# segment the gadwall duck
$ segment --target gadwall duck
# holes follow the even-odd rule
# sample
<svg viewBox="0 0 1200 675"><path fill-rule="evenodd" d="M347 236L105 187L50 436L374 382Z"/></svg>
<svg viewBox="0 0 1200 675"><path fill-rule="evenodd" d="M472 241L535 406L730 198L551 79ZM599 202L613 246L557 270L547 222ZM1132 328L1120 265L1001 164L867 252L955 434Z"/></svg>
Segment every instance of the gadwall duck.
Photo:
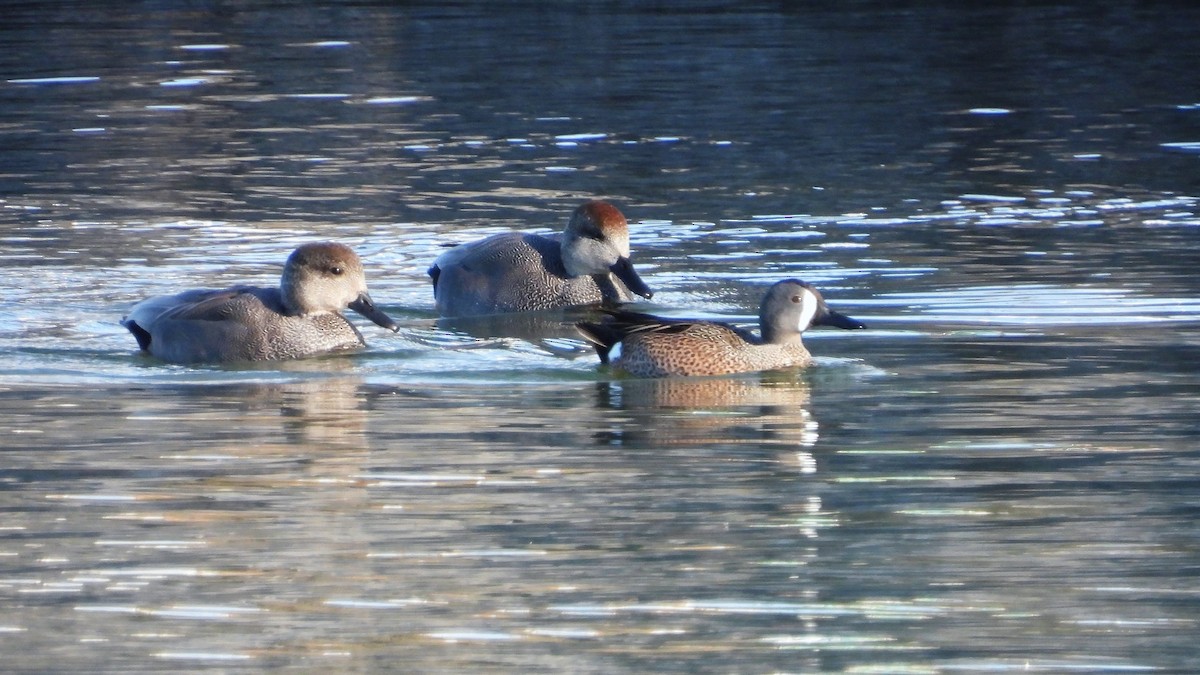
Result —
<svg viewBox="0 0 1200 675"><path fill-rule="evenodd" d="M589 201L575 210L562 233L548 236L521 232L502 233L477 241L459 245L440 255L428 271L433 283L436 309L443 318L532 311L604 302L632 301L634 293L649 299L653 294L631 265L627 220L618 209L605 201Z"/></svg>
<svg viewBox="0 0 1200 675"><path fill-rule="evenodd" d="M594 345L602 363L607 363L634 376L647 377L685 376L710 376L808 365L812 359L801 340L802 332L814 325L828 325L846 329L866 328L862 323L829 309L818 291L809 284L794 278L775 283L767 292L760 306L760 338L744 330L725 323L671 319L617 309L602 310L608 315L600 323L582 322L576 326L586 340Z"/></svg>
<svg viewBox="0 0 1200 675"><path fill-rule="evenodd" d="M365 343L359 331L339 312L348 307L381 326L397 332L398 326L371 302L361 262L353 250L343 244L328 242L301 245L287 258L279 288L237 286L223 290L190 290L175 295L151 297L137 304L121 322L135 337L141 349L163 360L178 363L213 363L293 359L363 347Z"/></svg>

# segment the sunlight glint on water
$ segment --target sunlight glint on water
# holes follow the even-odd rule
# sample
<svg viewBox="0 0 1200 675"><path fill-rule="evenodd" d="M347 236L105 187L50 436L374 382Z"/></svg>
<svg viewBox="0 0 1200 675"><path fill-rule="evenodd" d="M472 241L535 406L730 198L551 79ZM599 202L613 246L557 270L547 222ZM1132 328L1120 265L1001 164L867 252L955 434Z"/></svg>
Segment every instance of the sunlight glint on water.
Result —
<svg viewBox="0 0 1200 675"><path fill-rule="evenodd" d="M0 178L0 509L0 647L13 670L304 669L488 672L1196 672L1195 512L1200 301L1194 266L1200 203L1193 135L1200 106L1179 89L1197 70L1197 10L1083 6L896 7L594 7L539 11L490 5L277 3L209 13L168 6L147 12L73 2L11 7L0 24L5 172ZM555 232L580 200L609 198L630 218L633 261L656 293L646 311L755 324L764 287L786 276L814 282L832 307L869 324L868 331L811 330L805 337L816 367L716 379L643 381L606 372L564 316L467 324L436 320L426 267L446 246L514 228ZM370 347L362 354L277 364L182 368L140 356L118 320L140 298L185 288L277 283L283 259L300 242L340 239L363 255L372 296L402 327L395 336L358 321Z"/></svg>

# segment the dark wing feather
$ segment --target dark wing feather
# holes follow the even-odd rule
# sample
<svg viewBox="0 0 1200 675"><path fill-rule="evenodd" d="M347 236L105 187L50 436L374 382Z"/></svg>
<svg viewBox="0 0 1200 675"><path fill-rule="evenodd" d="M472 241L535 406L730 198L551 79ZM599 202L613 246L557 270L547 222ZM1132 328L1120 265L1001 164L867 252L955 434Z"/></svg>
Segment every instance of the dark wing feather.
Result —
<svg viewBox="0 0 1200 675"><path fill-rule="evenodd" d="M742 339L752 344L758 344L760 341L758 337L748 330L723 322L692 319L677 319L636 312L618 308L601 308L601 312L607 315L607 320L612 322L614 326L626 334L646 332L681 333L700 325L713 325L722 327L732 332Z"/></svg>
<svg viewBox="0 0 1200 675"><path fill-rule="evenodd" d="M760 344L761 340L749 331L726 323L720 322L669 318L617 308L606 308L597 310L605 315L601 322L581 322L575 325L585 339L594 345L602 362L606 364L612 347L630 335L650 333L662 333L669 334L682 333L700 326L718 326L729 331L734 336L751 344Z"/></svg>

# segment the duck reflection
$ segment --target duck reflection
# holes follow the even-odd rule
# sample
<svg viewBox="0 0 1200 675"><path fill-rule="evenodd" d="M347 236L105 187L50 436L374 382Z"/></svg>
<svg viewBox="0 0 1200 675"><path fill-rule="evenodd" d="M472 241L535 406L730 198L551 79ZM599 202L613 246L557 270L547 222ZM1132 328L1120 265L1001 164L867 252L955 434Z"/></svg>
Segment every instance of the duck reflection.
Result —
<svg viewBox="0 0 1200 675"><path fill-rule="evenodd" d="M745 406L783 406L804 408L811 399L808 385L795 370L785 371L770 371L742 377L621 379L600 382L602 392L607 390L611 407L624 408L723 408Z"/></svg>
<svg viewBox="0 0 1200 675"><path fill-rule="evenodd" d="M815 472L815 460L808 451L818 440L818 424L809 409L810 390L801 370L782 370L735 377L622 379L597 382L597 403L600 408L620 410L628 414L622 425L602 432L600 442L620 445L649 443L658 446L679 446L734 443L758 446L774 455L776 460L807 473Z"/></svg>
<svg viewBox="0 0 1200 675"><path fill-rule="evenodd" d="M363 448L366 444L365 438L367 426L361 380L352 376L290 383L275 390L263 392L264 399L279 407L280 421L284 437L290 442L325 447L336 445L344 448Z"/></svg>
<svg viewBox="0 0 1200 675"><path fill-rule="evenodd" d="M214 445L229 445L228 452L237 456L307 452L322 454L334 449L341 453L366 447L367 415L363 382L356 376L329 376L282 382L260 382L159 387L126 398L126 405L132 409L129 419L145 420L168 419L172 425L170 437L209 439L205 444L211 450Z"/></svg>
<svg viewBox="0 0 1200 675"><path fill-rule="evenodd" d="M150 497L128 517L161 519L179 541L204 541L204 546L189 552L189 563L200 569L238 569L240 576L274 588L298 589L319 599L344 594L344 580L369 575L366 551L371 535L364 527L362 514L370 509L370 494L360 476L372 452L367 420L377 395L354 376L313 374L294 381L150 387L125 400L127 433L154 440L157 448L145 462L153 470L117 471L103 488L115 494L134 494ZM192 605L204 594L227 590L215 579L175 602ZM109 536L136 542L162 535L148 530ZM272 598L273 610L288 603Z"/></svg>
<svg viewBox="0 0 1200 675"><path fill-rule="evenodd" d="M480 339L503 338L515 338L542 345L549 339L570 339L577 342L580 336L574 325L581 321L597 321L603 315L598 311L602 304L517 313L447 318L438 319L437 326L442 330L464 334ZM593 352L590 348L581 347L579 351Z"/></svg>

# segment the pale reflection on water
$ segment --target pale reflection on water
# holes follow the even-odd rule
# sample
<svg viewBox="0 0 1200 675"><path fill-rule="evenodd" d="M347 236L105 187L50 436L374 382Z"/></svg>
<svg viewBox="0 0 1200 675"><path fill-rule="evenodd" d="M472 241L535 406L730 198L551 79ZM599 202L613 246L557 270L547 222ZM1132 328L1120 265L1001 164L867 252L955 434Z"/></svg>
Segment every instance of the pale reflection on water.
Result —
<svg viewBox="0 0 1200 675"><path fill-rule="evenodd" d="M163 659L207 661L333 658L332 653L409 652L417 646L493 640L546 643L619 638L634 655L680 630L654 626L675 613L768 616L792 614L772 602L691 608L691 599L711 596L749 545L738 532L783 528L768 539L813 538L825 523L817 496L804 491L782 499L769 486L815 471L813 459L795 462L817 439L803 382L758 384L754 379L682 383L597 383L594 397L558 387L523 387L518 401L467 389L426 393L370 387L346 378L318 379L289 384L98 392L111 408L109 425L97 425L93 402L73 391L30 400L20 392L7 400L28 443L8 450L9 476L24 483L23 493L40 496L10 523L10 566L0 590L26 608L11 635L25 642L52 639L41 622L61 620L56 608L64 599L73 606L79 631L91 642L139 645ZM616 619L628 610L607 603L661 595L664 578L688 579L664 610L632 607L653 622L641 629ZM646 416L638 391L666 404L663 417ZM454 656L453 650L413 656L430 667ZM707 460L682 473L676 469L712 443ZM742 457L723 445L739 435L752 451ZM23 548L22 533L60 532L52 543L39 536ZM736 516L747 507L767 509L751 524ZM278 629L294 635L282 643L262 638ZM655 440L670 425L678 435L672 444ZM631 559L660 571L629 569ZM692 491L701 476L708 483L700 495ZM598 614L585 609L596 602L607 607ZM219 634L221 650L205 648ZM70 410L91 411L73 420Z"/></svg>
<svg viewBox="0 0 1200 675"><path fill-rule="evenodd" d="M987 640L992 649L1053 654L1039 668L1115 663L1061 646L1066 637L1122 634L1135 641L1194 628L1194 588L1174 571L1193 556L1171 495L1194 481L1196 458L1166 435L1157 447L1132 431L1099 445L1083 442L1075 403L1050 427L1036 422L1037 396L1004 393L1005 367L973 375L991 394L925 366L926 373L883 375L828 361L810 373L660 382L625 380L488 388L371 385L344 375L282 383L109 390L9 391L4 399L18 444L6 450L6 483L26 498L6 518L6 570L0 592L21 608L0 639L53 650L67 606L70 630L84 644L103 646L101 664L114 668L146 658L198 667L243 660L257 667L318 662L334 668L380 666L400 657L418 669L513 667L530 660L555 669L728 665L748 657L777 668L839 669L860 662L974 664L973 656L944 651L945 640ZM1162 420L1190 416L1171 391L1148 402ZM813 402L813 387L850 407L836 411ZM1163 485L1162 462L1180 479ZM1008 400L985 414L974 407Z"/></svg>
<svg viewBox="0 0 1200 675"><path fill-rule="evenodd" d="M480 672L1198 671L1196 575L1200 303L1194 260L1200 203L1195 132L1200 105L1184 86L1200 67L1198 8L1061 2L958 6L604 3L554 9L496 3L283 3L222 4L25 3L9 6L0 27L0 148L0 608L0 652L12 671L298 670ZM583 198L610 198L629 216L634 261L656 293L647 311L752 324L765 285L801 276L870 330L809 332L813 369L700 380L638 381L609 374L573 332L574 312L509 320L438 321L425 269L445 246L513 228L555 231ZM369 331L365 353L262 366L178 367L143 357L117 321L137 299L184 288L276 283L286 253L314 239L342 239L363 256L373 297L402 325L396 336Z"/></svg>

